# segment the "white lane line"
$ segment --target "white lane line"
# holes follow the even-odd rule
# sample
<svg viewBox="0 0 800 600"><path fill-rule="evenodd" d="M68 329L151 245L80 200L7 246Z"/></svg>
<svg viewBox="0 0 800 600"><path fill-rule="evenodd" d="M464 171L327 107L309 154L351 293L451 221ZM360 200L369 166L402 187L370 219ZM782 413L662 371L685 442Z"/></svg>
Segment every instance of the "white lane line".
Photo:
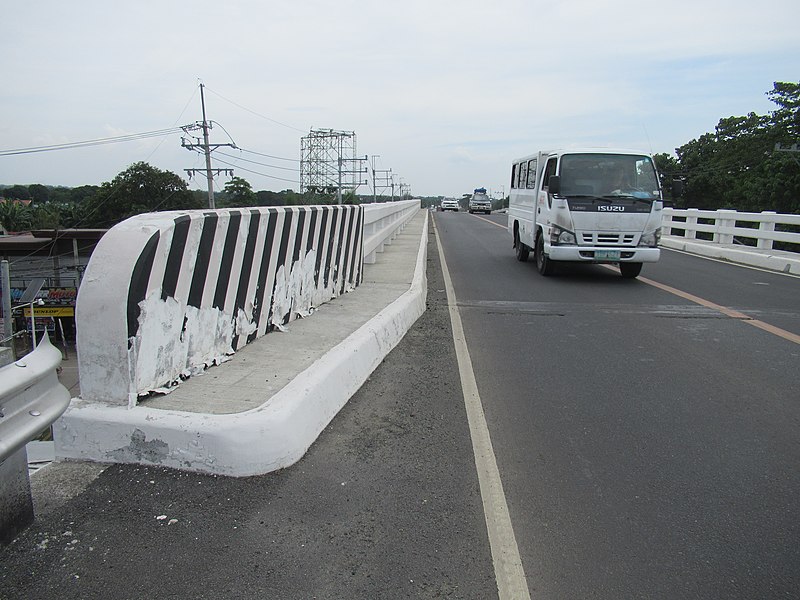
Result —
<svg viewBox="0 0 800 600"><path fill-rule="evenodd" d="M444 277L454 341L479 483L500 600L531 600L507 504L470 358L455 295L438 232L436 231L437 245Z"/></svg>

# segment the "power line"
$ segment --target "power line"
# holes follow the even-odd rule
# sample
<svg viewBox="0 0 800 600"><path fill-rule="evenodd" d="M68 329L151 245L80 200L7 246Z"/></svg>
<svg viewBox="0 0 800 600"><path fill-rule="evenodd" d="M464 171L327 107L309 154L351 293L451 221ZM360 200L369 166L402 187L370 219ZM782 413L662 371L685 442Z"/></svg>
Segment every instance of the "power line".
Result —
<svg viewBox="0 0 800 600"><path fill-rule="evenodd" d="M220 98L230 103L239 108L259 117L276 124L299 132L301 133L305 133L305 131L292 126L281 122L261 114L248 108L241 105L223 96L212 89L206 86L206 89Z"/></svg>
<svg viewBox="0 0 800 600"><path fill-rule="evenodd" d="M299 180L292 180L271 175L263 173L242 167L239 165L225 161L221 159L217 158L216 161L225 164L247 172L272 179L283 181L295 184L299 184Z"/></svg>
<svg viewBox="0 0 800 600"><path fill-rule="evenodd" d="M276 156L262 153L237 147L238 150L249 153L269 158L278 160L282 160L292 162L296 162L299 160L296 158L289 158Z"/></svg>
<svg viewBox="0 0 800 600"><path fill-rule="evenodd" d="M266 167L296 172L300 173L300 170L295 168L285 167L278 166L251 160L240 157L222 152L218 152L218 156L219 155L225 156L237 160Z"/></svg>
<svg viewBox="0 0 800 600"><path fill-rule="evenodd" d="M10 156L44 152L88 147L100 145L133 141L157 137L165 136L181 132L183 127L172 127L172 128L119 136L59 144L45 146L0 150L0 156Z"/></svg>

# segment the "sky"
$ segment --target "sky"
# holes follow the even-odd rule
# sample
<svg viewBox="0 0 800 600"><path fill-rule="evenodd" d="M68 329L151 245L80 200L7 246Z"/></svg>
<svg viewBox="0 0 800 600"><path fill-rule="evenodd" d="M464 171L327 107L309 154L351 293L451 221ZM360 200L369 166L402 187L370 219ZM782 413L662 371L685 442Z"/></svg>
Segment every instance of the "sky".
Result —
<svg viewBox="0 0 800 600"><path fill-rule="evenodd" d="M667 153L713 129L722 117L769 113L776 108L765 95L776 81L797 82L800 77L800 3L795 0L672 0L665 2L574 0L405 0L401 2L297 0L151 1L121 3L98 0L6 2L0 44L0 152L175 129L170 135L57 151L0 156L0 184L101 185L140 160L188 179L191 189L206 189L205 176L189 177L184 169L204 169L204 157L181 146L181 126L202 121L200 87L203 83L211 143L236 145L215 150L213 168L232 168L256 190L300 189L300 141L313 127L356 132L356 152L419 196L459 196L485 186L495 197L507 192L512 160L540 150L582 147L615 147ZM229 177L218 175L214 188L221 191ZM370 184L360 186L357 193L372 194Z"/></svg>

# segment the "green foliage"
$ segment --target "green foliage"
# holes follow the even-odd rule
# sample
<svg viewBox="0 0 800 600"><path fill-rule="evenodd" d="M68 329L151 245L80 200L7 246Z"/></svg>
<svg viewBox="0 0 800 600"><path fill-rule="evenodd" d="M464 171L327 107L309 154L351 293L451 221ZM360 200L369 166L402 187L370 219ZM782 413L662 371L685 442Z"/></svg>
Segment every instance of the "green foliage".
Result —
<svg viewBox="0 0 800 600"><path fill-rule="evenodd" d="M238 177L233 177L224 185L224 202L217 204L221 207L243 207L254 206L258 204L258 199L249 182L242 178Z"/></svg>
<svg viewBox="0 0 800 600"><path fill-rule="evenodd" d="M14 232L25 231L30 227L31 221L31 210L24 203L7 200L4 202L0 203L0 225L4 232Z"/></svg>
<svg viewBox="0 0 800 600"><path fill-rule="evenodd" d="M2 190L1 196L6 199L13 200L30 200L31 196L28 187L23 185L13 185Z"/></svg>
<svg viewBox="0 0 800 600"><path fill-rule="evenodd" d="M168 171L163 171L143 162L139 162L132 165L109 182L103 183L99 190L81 204L84 227L110 227L119 222L134 215L149 212L201 208L195 197L188 189L186 182L180 176Z"/></svg>
<svg viewBox="0 0 800 600"><path fill-rule="evenodd" d="M37 204L44 203L48 202L50 198L50 191L48 187L41 184L33 184L28 186L28 190L31 198L33 202Z"/></svg>

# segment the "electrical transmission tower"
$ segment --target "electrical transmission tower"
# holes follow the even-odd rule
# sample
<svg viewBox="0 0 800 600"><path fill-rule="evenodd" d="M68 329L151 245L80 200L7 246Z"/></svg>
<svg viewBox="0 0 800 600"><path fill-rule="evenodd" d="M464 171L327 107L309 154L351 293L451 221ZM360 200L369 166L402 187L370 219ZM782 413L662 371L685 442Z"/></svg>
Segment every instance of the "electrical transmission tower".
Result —
<svg viewBox="0 0 800 600"><path fill-rule="evenodd" d="M194 151L202 151L205 157L206 169L185 169L189 177L193 177L195 173L204 173L207 180L209 208L214 209L215 207L213 184L213 176L221 173L229 176L233 175L233 169L212 169L211 164L211 153L215 148L227 146L235 148L235 144L209 144L209 131L212 127L211 122L207 121L206 116L204 97L204 84L200 83L202 114L203 118L202 122L197 122L193 125L183 127L184 132L191 136L189 132L202 129L204 142L200 143L200 139L194 136L196 143L190 143L183 137L181 143L182 147Z"/></svg>
<svg viewBox="0 0 800 600"><path fill-rule="evenodd" d="M356 158L356 136L354 132L340 131L328 129L311 129L309 135L301 138L301 152L300 173L301 193L308 191L313 193L330 194L336 191L338 203L342 204L342 190L355 191L362 182L360 176L364 171L361 167L361 162L367 158Z"/></svg>

